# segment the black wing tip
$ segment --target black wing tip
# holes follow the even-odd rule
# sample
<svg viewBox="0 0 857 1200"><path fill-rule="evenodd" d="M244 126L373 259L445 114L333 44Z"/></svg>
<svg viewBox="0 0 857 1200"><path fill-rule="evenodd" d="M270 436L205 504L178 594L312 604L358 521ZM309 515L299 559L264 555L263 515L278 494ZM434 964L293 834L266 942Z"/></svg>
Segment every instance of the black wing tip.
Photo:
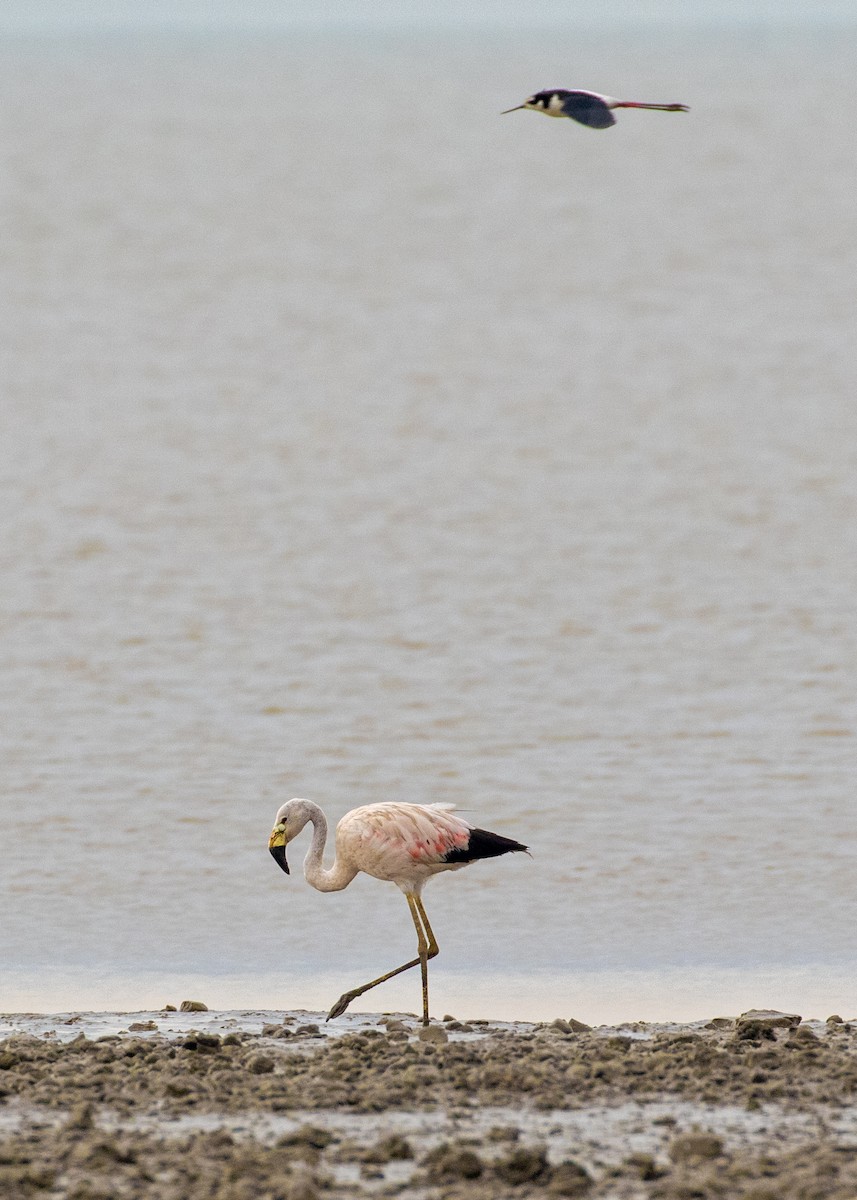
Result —
<svg viewBox="0 0 857 1200"><path fill-rule="evenodd" d="M470 838L466 847L452 850L444 856L444 863L467 863L481 859L494 857L513 852L529 853L529 847L513 839L483 829L473 828L470 832Z"/></svg>

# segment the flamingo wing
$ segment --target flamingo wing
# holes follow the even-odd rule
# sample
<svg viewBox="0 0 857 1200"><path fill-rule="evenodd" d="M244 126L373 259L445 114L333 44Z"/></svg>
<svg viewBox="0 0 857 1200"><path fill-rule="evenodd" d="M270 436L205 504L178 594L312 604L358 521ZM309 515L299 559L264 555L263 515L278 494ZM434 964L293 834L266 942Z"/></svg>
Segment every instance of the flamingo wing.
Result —
<svg viewBox="0 0 857 1200"><path fill-rule="evenodd" d="M345 814L337 828L337 840L352 848L356 860L364 860L376 868L382 862L391 874L397 870L418 864L429 865L441 864L450 852L467 849L472 827L446 808L390 802L364 806Z"/></svg>
<svg viewBox="0 0 857 1200"><path fill-rule="evenodd" d="M337 851L350 859L358 869L377 877L396 881L410 878L415 868L431 872L463 866L478 859L497 856L514 851L526 851L527 847L512 839L474 827L453 813L449 805L420 805L397 803L378 803L353 810L341 819L337 828Z"/></svg>

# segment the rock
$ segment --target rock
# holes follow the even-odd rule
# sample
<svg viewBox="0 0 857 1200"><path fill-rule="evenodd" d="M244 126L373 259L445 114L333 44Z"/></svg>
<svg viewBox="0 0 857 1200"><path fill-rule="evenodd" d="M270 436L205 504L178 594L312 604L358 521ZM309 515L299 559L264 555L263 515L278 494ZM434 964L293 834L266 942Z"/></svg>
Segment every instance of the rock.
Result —
<svg viewBox="0 0 857 1200"><path fill-rule="evenodd" d="M69 1200L112 1200L112 1193L109 1189L109 1185L104 1183L98 1183L88 1180L79 1180L66 1194Z"/></svg>
<svg viewBox="0 0 857 1200"><path fill-rule="evenodd" d="M320 1194L315 1182L311 1176L303 1176L295 1179L290 1182L285 1193L287 1200L318 1200Z"/></svg>
<svg viewBox="0 0 857 1200"><path fill-rule="evenodd" d="M750 1010L737 1018L735 1025L734 1039L738 1041L747 1040L759 1041L763 1039L770 1040L776 1040L776 1031L780 1029L792 1030L800 1024L801 1019L800 1015L783 1013L772 1010Z"/></svg>
<svg viewBox="0 0 857 1200"><path fill-rule="evenodd" d="M572 1031L570 1024L565 1020L561 1018L557 1018L550 1022L549 1028L556 1030L563 1033L571 1033Z"/></svg>
<svg viewBox="0 0 857 1200"><path fill-rule="evenodd" d="M845 1023L839 1014L829 1016L826 1020L826 1024L829 1026L841 1025Z"/></svg>
<svg viewBox="0 0 857 1200"><path fill-rule="evenodd" d="M800 1015L780 1012L773 1010L749 1010L739 1016L736 1023L739 1029L743 1023L750 1023L771 1028L784 1028L791 1029L799 1025L802 1019Z"/></svg>
<svg viewBox="0 0 857 1200"><path fill-rule="evenodd" d="M659 1178L665 1173L663 1169L659 1168L653 1155L641 1152L630 1155L625 1161L626 1167L643 1181L651 1181Z"/></svg>
<svg viewBox="0 0 857 1200"><path fill-rule="evenodd" d="M584 1167L572 1160L566 1160L553 1168L547 1190L549 1196L574 1197L586 1195L593 1185L594 1181Z"/></svg>
<svg viewBox="0 0 857 1200"><path fill-rule="evenodd" d="M0 1166L0 1186L3 1190L3 1196L16 1199L33 1196L36 1192L43 1193L52 1190L55 1184L57 1172L46 1167L34 1164L23 1164L14 1167L8 1166ZM15 1190L6 1190L10 1184Z"/></svg>
<svg viewBox="0 0 857 1200"><path fill-rule="evenodd" d="M65 1124L64 1129L70 1131L78 1131L91 1130L94 1126L94 1110L92 1104L88 1102L83 1102L76 1105L71 1111Z"/></svg>
<svg viewBox="0 0 857 1200"><path fill-rule="evenodd" d="M591 1026L581 1021L572 1018L568 1018L567 1022L572 1032L577 1033L589 1032L593 1029Z"/></svg>
<svg viewBox="0 0 857 1200"><path fill-rule="evenodd" d="M406 1138L398 1134L391 1134L381 1139L363 1152L362 1158L364 1162L380 1164L396 1161L412 1160L414 1156L412 1146Z"/></svg>
<svg viewBox="0 0 857 1200"><path fill-rule="evenodd" d="M461 1179L475 1179L481 1176L484 1170L482 1161L472 1149L455 1143L443 1143L428 1154L423 1161L429 1182L433 1184L440 1184L454 1182Z"/></svg>
<svg viewBox="0 0 857 1200"><path fill-rule="evenodd" d="M730 1029L734 1026L735 1022L734 1018L722 1017L716 1017L705 1024L704 1028L709 1030L724 1029Z"/></svg>
<svg viewBox="0 0 857 1200"><path fill-rule="evenodd" d="M168 1096L181 1099L190 1095L192 1091L191 1087L180 1078L173 1078L166 1081L164 1087L164 1091Z"/></svg>
<svg viewBox="0 0 857 1200"><path fill-rule="evenodd" d="M205 1012L209 1011L207 1005L200 1001L192 1000L185 1000L181 1002L180 1011L185 1012Z"/></svg>
<svg viewBox="0 0 857 1200"><path fill-rule="evenodd" d="M311 1156L317 1157L322 1152L335 1140L332 1132L321 1127L307 1124L292 1133L281 1136L276 1143L277 1149L288 1149L311 1152Z"/></svg>
<svg viewBox="0 0 857 1200"><path fill-rule="evenodd" d="M175 1006L171 1004L166 1004L161 1011L164 1012L173 1012L177 1011Z"/></svg>
<svg viewBox="0 0 857 1200"><path fill-rule="evenodd" d="M418 1038L421 1042L432 1044L444 1044L448 1043L449 1039L447 1031L438 1026L429 1026L420 1026L417 1034Z"/></svg>
<svg viewBox="0 0 857 1200"><path fill-rule="evenodd" d="M731 1040L738 1042L746 1040L757 1043L764 1039L776 1041L776 1032L774 1028L753 1022L748 1022L737 1025Z"/></svg>
<svg viewBox="0 0 857 1200"><path fill-rule="evenodd" d="M813 1030L808 1027L799 1027L794 1029L790 1032L789 1039L789 1043L800 1042L817 1042L820 1040Z"/></svg>
<svg viewBox="0 0 857 1200"><path fill-rule="evenodd" d="M721 1139L710 1133L695 1131L680 1135L674 1139L669 1148L669 1156L675 1162L687 1162L696 1159L710 1159L718 1157L723 1151L723 1144Z"/></svg>
<svg viewBox="0 0 857 1200"><path fill-rule="evenodd" d="M150 1031L154 1031L158 1029L157 1024L152 1020L142 1022L137 1022L130 1024L128 1028L129 1032Z"/></svg>
<svg viewBox="0 0 857 1200"><path fill-rule="evenodd" d="M486 1132L486 1140L490 1142L515 1142L519 1140L521 1131L517 1126L506 1125L504 1126L494 1125Z"/></svg>
<svg viewBox="0 0 857 1200"><path fill-rule="evenodd" d="M515 1186L542 1179L549 1170L547 1155L544 1147L521 1147L513 1151L504 1159L498 1161L495 1168L498 1176L505 1181Z"/></svg>

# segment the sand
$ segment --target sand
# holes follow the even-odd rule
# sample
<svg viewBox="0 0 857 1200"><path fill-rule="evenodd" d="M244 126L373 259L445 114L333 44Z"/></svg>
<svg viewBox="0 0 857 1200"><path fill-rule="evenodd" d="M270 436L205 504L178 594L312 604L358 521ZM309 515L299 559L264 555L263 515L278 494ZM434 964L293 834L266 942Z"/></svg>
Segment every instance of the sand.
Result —
<svg viewBox="0 0 857 1200"><path fill-rule="evenodd" d="M144 1197L165 1200L310 1200L361 1197L445 1198L549 1197L674 1198L740 1197L746 1200L852 1200L857 1194L857 1023L838 1019L803 1021L795 1014L758 1013L681 1025L636 1024L591 1029L565 1018L539 1025L446 1019L424 1031L410 1014L352 1015L326 1025L321 1014L173 1012L0 1017L0 1196L104 1200Z"/></svg>

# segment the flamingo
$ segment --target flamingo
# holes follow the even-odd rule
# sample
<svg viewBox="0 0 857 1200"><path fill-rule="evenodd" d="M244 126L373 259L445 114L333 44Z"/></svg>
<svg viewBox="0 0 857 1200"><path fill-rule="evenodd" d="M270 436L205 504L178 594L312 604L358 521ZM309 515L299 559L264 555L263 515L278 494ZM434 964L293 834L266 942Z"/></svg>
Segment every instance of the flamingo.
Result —
<svg viewBox="0 0 857 1200"><path fill-rule="evenodd" d="M637 108L664 111L689 111L686 105L678 104L657 104L623 101L608 96L585 90L556 89L544 89L531 96L522 104L505 111L501 115L522 109L537 111L553 117L568 117L590 127L600 129L607 128L617 123L612 110L619 108Z"/></svg>
<svg viewBox="0 0 857 1200"><path fill-rule="evenodd" d="M434 874L461 868L478 859L489 858L512 852L529 852L526 846L510 838L471 826L451 811L452 805L385 802L358 807L345 814L337 824L335 835L335 862L327 869L322 863L329 825L321 808L307 799L295 798L280 806L269 841L269 850L286 875L290 873L285 848L309 822L313 827L312 840L303 866L306 881L319 892L344 890L359 872L396 884L405 895L417 934L417 957L367 983L344 993L330 1010L327 1020L343 1014L351 1002L368 990L419 964L422 976L423 1025L429 1025L428 992L428 961L440 952L421 900L422 887Z"/></svg>

